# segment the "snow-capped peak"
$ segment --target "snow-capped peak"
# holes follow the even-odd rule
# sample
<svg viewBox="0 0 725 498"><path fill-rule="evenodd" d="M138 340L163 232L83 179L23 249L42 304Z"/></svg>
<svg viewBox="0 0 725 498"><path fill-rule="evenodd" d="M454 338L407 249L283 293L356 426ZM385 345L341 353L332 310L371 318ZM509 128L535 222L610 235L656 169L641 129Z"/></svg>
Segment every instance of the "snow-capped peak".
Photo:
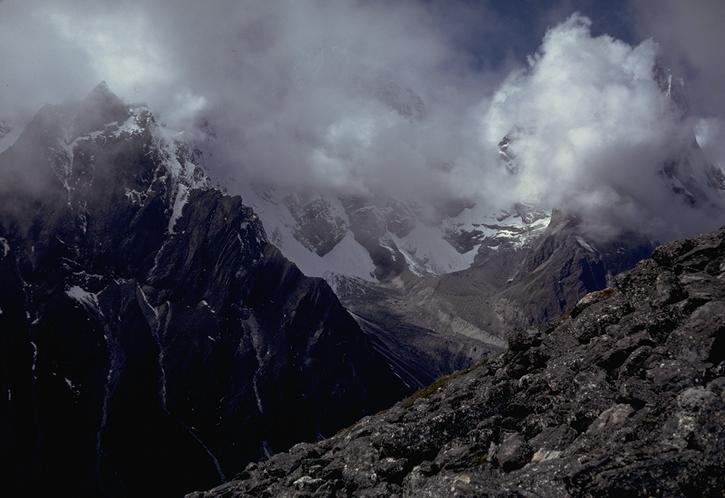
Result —
<svg viewBox="0 0 725 498"><path fill-rule="evenodd" d="M472 265L482 246L495 249L505 246L515 249L522 247L548 225L550 214L525 204L515 204L509 210L492 213L484 207L476 204L464 208L454 215L432 220L417 205L383 198L362 199L329 194L289 192L279 188L238 181L231 184L229 188L241 194L245 203L251 205L259 215L272 242L280 248L285 256L296 263L306 274L326 278L333 286L340 276L373 281L387 280L407 270L418 276L445 274L465 269Z"/></svg>

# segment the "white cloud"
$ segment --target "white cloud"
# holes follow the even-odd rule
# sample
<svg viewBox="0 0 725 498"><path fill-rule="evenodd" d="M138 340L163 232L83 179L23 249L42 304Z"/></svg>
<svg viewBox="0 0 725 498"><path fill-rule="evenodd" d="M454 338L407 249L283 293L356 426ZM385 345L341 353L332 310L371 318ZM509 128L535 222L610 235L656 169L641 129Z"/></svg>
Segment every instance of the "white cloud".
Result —
<svg viewBox="0 0 725 498"><path fill-rule="evenodd" d="M705 215L701 212L688 214L688 208L677 204L660 172L668 160L678 158L688 149L693 138L690 122L683 118L683 113L658 85L654 71L657 58L657 46L651 39L633 47L607 36L591 37L589 19L575 15L547 32L539 51L529 59L528 68L512 74L495 94L480 119L483 143L491 148L507 134L513 139L509 148L519 168L518 174L512 179L505 195L554 207L564 207L604 223L613 222L626 228L649 229L662 237L679 221Z"/></svg>
<svg viewBox="0 0 725 498"><path fill-rule="evenodd" d="M68 44L86 52L95 73L112 82L116 92L125 95L131 95L143 86L169 87L174 84L175 71L167 64L161 48L156 44L150 43L148 32L152 29L140 14L124 16L83 17L51 5L50 8L36 11L35 15L48 24L49 29L57 31Z"/></svg>
<svg viewBox="0 0 725 498"><path fill-rule="evenodd" d="M468 110L490 90L487 81L492 76L472 69L467 54L457 51L434 9L416 0L389 3L321 0L243 1L211 3L180 0L171 7L164 1L101 0L32 0L0 6L0 37L9 39L0 46L0 57L5 63L5 73L14 76L12 87L0 97L0 120L16 102L28 115L44 104L87 93L98 81L106 80L114 91L127 101L149 103L161 120L175 127L187 127L196 122L209 121L216 134L213 168L218 175L245 175L287 184L428 198L451 196L452 181L439 173L440 165L457 163L469 142ZM28 65L18 54L26 55L35 47L42 57L38 76L28 74ZM458 19L456 30L473 29ZM59 47L69 53L58 57L52 52Z"/></svg>

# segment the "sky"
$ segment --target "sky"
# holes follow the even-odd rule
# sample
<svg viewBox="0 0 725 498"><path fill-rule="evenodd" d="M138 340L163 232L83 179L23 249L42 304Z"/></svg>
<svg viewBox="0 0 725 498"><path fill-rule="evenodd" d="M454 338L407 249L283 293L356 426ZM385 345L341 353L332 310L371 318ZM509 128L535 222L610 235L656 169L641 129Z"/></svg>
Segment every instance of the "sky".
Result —
<svg viewBox="0 0 725 498"><path fill-rule="evenodd" d="M652 181L664 161L684 153L695 135L710 163L725 165L725 71L718 49L724 45L725 1L701 0L695 3L672 0L481 0L289 0L261 1L0 0L0 122L25 123L42 105L82 97L103 79L127 102L147 102L160 121L200 139L208 150L208 168L219 179L234 177L294 187L348 193L391 196L426 203L465 198L499 207L522 200L546 207L566 207L621 227L646 226L663 239L710 227L706 215L671 206L665 187ZM653 75L655 66L671 71L681 101L675 106ZM502 164L497 145L505 135L515 138L511 146L518 173L512 176Z"/></svg>

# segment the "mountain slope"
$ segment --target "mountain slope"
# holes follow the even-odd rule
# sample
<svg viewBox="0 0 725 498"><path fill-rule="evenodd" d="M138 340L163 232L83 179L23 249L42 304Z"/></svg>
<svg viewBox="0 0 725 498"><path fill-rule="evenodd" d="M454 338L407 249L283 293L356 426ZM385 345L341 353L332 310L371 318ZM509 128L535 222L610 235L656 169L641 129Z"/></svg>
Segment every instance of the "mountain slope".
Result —
<svg viewBox="0 0 725 498"><path fill-rule="evenodd" d="M725 484L725 228L719 232L662 246L632 271L615 277L609 289L588 295L577 304L570 315L542 330L521 330L510 339L510 350L465 372L446 377L382 413L364 419L331 438L313 445L302 444L261 464L250 465L231 482L211 491L190 496L500 496L721 496Z"/></svg>
<svg viewBox="0 0 725 498"><path fill-rule="evenodd" d="M389 405L408 391L323 280L306 277L269 242L259 219L242 201L210 187L196 152L158 124L145 106L126 106L102 84L83 101L43 108L13 146L0 155L0 260L0 392L7 393L0 402L1 455L5 489L9 494L44 495L56 489L75 496L172 496L217 483L235 469L304 440L311 441L330 434L364 415Z"/></svg>
<svg viewBox="0 0 725 498"><path fill-rule="evenodd" d="M350 279L337 281L337 293L348 308L354 312L364 330L374 329L376 338L390 345L385 352L387 358L394 358L394 368L403 363L407 370L416 370L415 365L426 365L427 374L418 370L418 381L411 384L421 387L428 384L438 377L469 366L488 355L506 349L507 331L518 326L541 325L568 312L584 294L605 288L613 276L632 267L635 263L651 254L652 245L644 236L627 232L613 241L587 242L587 229L577 218L555 211L550 223L541 233L521 246L500 243L495 249L481 250L471 268L439 276L416 277L410 274L403 275L391 284L372 284Z"/></svg>

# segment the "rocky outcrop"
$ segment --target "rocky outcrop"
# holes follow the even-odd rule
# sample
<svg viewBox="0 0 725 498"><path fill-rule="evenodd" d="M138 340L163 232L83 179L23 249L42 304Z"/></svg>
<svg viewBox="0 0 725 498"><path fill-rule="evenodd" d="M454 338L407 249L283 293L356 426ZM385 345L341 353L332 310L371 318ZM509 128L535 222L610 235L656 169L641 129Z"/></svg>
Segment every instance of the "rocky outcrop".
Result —
<svg viewBox="0 0 725 498"><path fill-rule="evenodd" d="M340 213L335 213L329 201L323 197L299 194L289 194L284 199L284 204L296 222L293 232L294 237L308 249L321 257L329 253L344 237L348 228Z"/></svg>
<svg viewBox="0 0 725 498"><path fill-rule="evenodd" d="M72 496L174 496L219 483L238 468L302 441L313 441L329 435L365 415L390 405L408 391L323 280L306 277L269 243L259 218L239 199L212 188L198 164L198 153L166 134L146 108L125 106L102 84L85 101L44 108L12 147L0 155L0 416L0 453L4 493L14 496L44 496L58 492Z"/></svg>
<svg viewBox="0 0 725 498"><path fill-rule="evenodd" d="M249 465L228 484L193 497L278 496L538 496L721 496L725 483L725 229L713 234L662 246L630 272L615 277L607 289L588 295L578 302L569 315L541 330L522 329L511 335L508 351L465 372L443 378L381 414L366 418L329 439L316 444L302 444L263 463Z"/></svg>

